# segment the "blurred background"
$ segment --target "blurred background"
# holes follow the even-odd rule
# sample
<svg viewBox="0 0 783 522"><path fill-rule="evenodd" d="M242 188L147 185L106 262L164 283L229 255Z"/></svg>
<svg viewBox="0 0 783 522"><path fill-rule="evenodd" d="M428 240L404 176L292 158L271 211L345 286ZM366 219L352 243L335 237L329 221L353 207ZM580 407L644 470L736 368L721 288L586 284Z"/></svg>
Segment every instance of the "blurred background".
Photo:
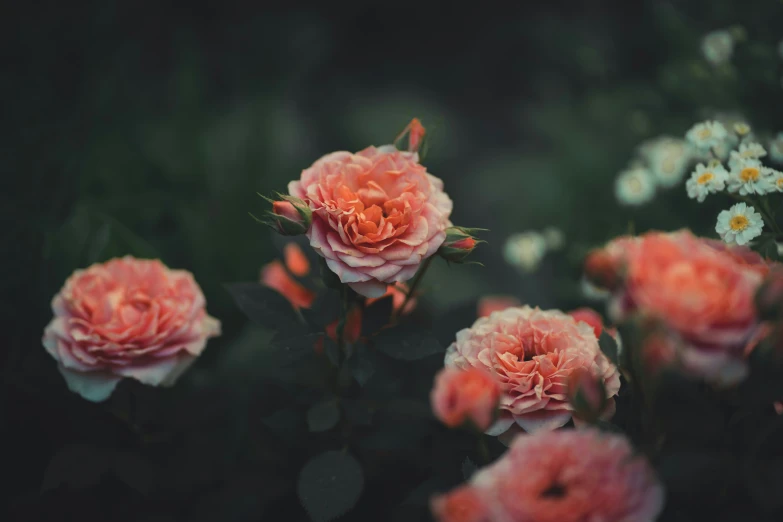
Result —
<svg viewBox="0 0 783 522"><path fill-rule="evenodd" d="M614 194L615 177L632 162L640 143L664 134L680 138L695 121L721 114L745 120L766 137L783 130L783 63L777 47L783 35L783 3L777 0L647 1L574 0L467 7L430 5L426 3L298 5L233 2L162 3L149 1L53 2L16 3L2 17L3 65L2 208L6 237L2 265L4 381L0 428L5 443L3 471L14 478L7 493L20 520L50 520L37 511L41 481L52 457L63 444L80 440L75 425L96 414L70 395L39 340L50 315L50 300L73 270L123 254L160 258L170 267L191 270L205 292L210 313L223 321L223 336L212 343L188 379L195 380L229 357L245 333L245 321L222 284L257 279L260 267L278 255L267 231L248 216L266 208L258 193L285 191L288 182L325 153L390 143L413 116L421 119L433 139L424 164L442 180L455 205L454 224L491 229L475 256L486 267L434 265L424 284L436 309L495 293L512 294L526 303L567 308L582 303L578 288L581 257L586 249L629 230L690 228L712 236L716 214L729 203L714 197L701 206L688 199L682 183L660 191L643 206L622 206ZM549 227L560 230L564 245L527 272L508 264L503 244L511 234ZM715 30L728 30L736 41L730 59L716 64L704 58L703 36Z"/></svg>

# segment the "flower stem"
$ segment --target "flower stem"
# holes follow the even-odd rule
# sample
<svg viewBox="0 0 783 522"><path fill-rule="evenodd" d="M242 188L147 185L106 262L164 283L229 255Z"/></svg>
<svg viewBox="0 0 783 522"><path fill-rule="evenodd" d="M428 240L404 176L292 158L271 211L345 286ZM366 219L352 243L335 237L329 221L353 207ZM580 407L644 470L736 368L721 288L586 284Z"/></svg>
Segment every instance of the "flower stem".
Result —
<svg viewBox="0 0 783 522"><path fill-rule="evenodd" d="M488 446L485 438L483 433L478 433L477 438L477 444L479 455L482 461L482 465L488 465L491 463L491 459Z"/></svg>
<svg viewBox="0 0 783 522"><path fill-rule="evenodd" d="M414 295L419 285L430 265L434 257L433 255L425 260L413 280L402 304L395 313L393 322L396 323L399 319L413 295Z"/></svg>
<svg viewBox="0 0 783 522"><path fill-rule="evenodd" d="M346 285L341 285L340 289L341 295L341 304L338 324L337 329L338 357L338 366L344 352L344 332L347 319L348 303Z"/></svg>

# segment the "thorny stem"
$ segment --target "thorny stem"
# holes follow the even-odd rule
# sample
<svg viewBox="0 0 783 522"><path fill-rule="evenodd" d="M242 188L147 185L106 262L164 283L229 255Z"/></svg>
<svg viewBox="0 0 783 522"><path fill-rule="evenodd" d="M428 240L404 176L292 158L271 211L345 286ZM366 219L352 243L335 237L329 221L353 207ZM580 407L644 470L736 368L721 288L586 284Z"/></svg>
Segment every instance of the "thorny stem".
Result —
<svg viewBox="0 0 783 522"><path fill-rule="evenodd" d="M397 322L401 314L402 314L411 298L415 293L419 285L430 265L434 257L433 255L425 260L413 280L402 304L395 313L393 322Z"/></svg>

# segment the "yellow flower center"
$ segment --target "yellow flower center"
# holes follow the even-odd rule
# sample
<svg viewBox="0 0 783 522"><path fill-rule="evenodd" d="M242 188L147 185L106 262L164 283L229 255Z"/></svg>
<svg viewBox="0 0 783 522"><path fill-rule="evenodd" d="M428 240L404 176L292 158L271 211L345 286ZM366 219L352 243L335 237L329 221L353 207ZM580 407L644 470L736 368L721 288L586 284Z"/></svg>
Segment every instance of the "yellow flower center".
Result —
<svg viewBox="0 0 783 522"><path fill-rule="evenodd" d="M783 188L783 177L781 177L776 180L776 185L781 188Z"/></svg>
<svg viewBox="0 0 783 522"><path fill-rule="evenodd" d="M732 217L729 223L732 230L736 232L744 230L749 224L748 218L743 215L737 215Z"/></svg>
<svg viewBox="0 0 783 522"><path fill-rule="evenodd" d="M757 181L759 177L759 170L754 167L748 167L741 170L740 174L740 178L745 182L750 182Z"/></svg>
<svg viewBox="0 0 783 522"><path fill-rule="evenodd" d="M697 134L699 138L704 139L708 139L711 135L711 131L710 129L705 127L706 128L701 129Z"/></svg>
<svg viewBox="0 0 783 522"><path fill-rule="evenodd" d="M712 180L715 176L710 172L704 172L702 175L697 178L697 183L700 184L705 184Z"/></svg>

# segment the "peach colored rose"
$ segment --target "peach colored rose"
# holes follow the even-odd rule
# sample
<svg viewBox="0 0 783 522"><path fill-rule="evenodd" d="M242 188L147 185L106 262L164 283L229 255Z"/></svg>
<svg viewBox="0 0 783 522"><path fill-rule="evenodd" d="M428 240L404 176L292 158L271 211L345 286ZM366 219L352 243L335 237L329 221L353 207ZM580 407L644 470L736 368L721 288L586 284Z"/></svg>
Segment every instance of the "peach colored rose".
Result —
<svg viewBox="0 0 783 522"><path fill-rule="evenodd" d="M408 280L415 274L423 260L435 254L445 239L445 229L451 226L449 219L453 204L444 192L441 180L429 174L419 162L417 152L401 152L392 146L369 147L355 154L343 151L324 156L302 172L300 180L289 183L289 193L308 202L313 213L313 222L307 233L311 246L325 259L328 266L341 280L366 297L379 297L386 292L388 284Z"/></svg>
<svg viewBox="0 0 783 522"><path fill-rule="evenodd" d="M477 320L472 327L458 332L456 340L446 351L445 366L463 369L474 367L488 371L497 377L504 393L500 406L500 417L486 432L492 435L502 435L516 425L526 431L551 430L563 426L572 418L573 408L567 397L567 383L571 372L586 368L594 377L603 379L608 397L608 407L612 407L620 385L618 370L601 352L592 328L557 310L545 311L524 306L502 310Z"/></svg>
<svg viewBox="0 0 783 522"><path fill-rule="evenodd" d="M433 498L431 502L431 510L435 518L439 522L495 522L490 517L490 513L489 506L486 505L482 497L476 489L470 486L463 486L456 489L448 494Z"/></svg>
<svg viewBox="0 0 783 522"><path fill-rule="evenodd" d="M516 297L510 296L487 296L481 298L478 303L477 310L478 317L487 317L493 312L503 310L507 308L521 306L522 303Z"/></svg>
<svg viewBox="0 0 783 522"><path fill-rule="evenodd" d="M500 387L494 376L484 370L473 368L462 370L450 368L444 368L435 376L435 382L431 395L431 405L436 417L449 427L458 427L469 421L478 428L483 431L490 427L500 399L501 392Z"/></svg>
<svg viewBox="0 0 783 522"><path fill-rule="evenodd" d="M663 508L664 492L646 459L636 455L625 437L592 429L579 430L566 430L517 436L506 453L498 461L474 474L469 484L432 501L433 508L459 502L450 499L451 494L465 496L465 491L469 491L471 505L486 506L490 514L483 519L499 522L654 522ZM451 519L439 518L443 522Z"/></svg>
<svg viewBox="0 0 783 522"><path fill-rule="evenodd" d="M671 233L650 232L631 242L624 240L622 245L612 242L606 248L617 254L618 263L622 264L623 282L611 300L609 310L613 319L618 322L637 312L662 320L682 338L684 346L680 359L687 370L720 383L729 384L741 380L747 372L742 350L759 326L753 299L762 279L758 266L748 261L749 256L741 255L734 249L720 249L684 230Z"/></svg>
<svg viewBox="0 0 783 522"><path fill-rule="evenodd" d="M204 296L190 272L169 269L158 260L145 260L125 257L75 271L52 301L54 317L45 330L42 344L56 360L69 388L88 400L98 402L108 398L122 378L132 378L151 386L171 386L204 349L209 338L220 334L220 322L206 314Z"/></svg>
<svg viewBox="0 0 783 522"><path fill-rule="evenodd" d="M261 268L260 282L264 285L276 291L282 295L291 303L294 308L309 308L312 304L316 297L315 293L298 282L289 272L284 264L279 260L274 260Z"/></svg>

